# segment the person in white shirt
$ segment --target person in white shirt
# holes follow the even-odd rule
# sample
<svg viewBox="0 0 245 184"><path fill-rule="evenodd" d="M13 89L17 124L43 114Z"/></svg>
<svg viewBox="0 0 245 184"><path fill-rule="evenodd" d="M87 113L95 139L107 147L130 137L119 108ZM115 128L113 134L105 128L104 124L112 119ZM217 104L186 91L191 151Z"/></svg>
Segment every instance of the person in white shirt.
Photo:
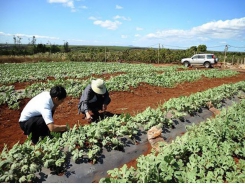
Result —
<svg viewBox="0 0 245 184"><path fill-rule="evenodd" d="M66 91L64 87L58 85L51 88L50 92L46 91L43 92L32 98L27 104L22 111L19 119L19 123L21 128L24 132L25 135L32 135L31 139L34 145L35 144L39 141L40 136L42 138L46 136L50 136L50 132L62 132L67 131L67 129L66 125L55 125L53 119L53 115L55 111L56 108L63 102L67 95Z"/></svg>

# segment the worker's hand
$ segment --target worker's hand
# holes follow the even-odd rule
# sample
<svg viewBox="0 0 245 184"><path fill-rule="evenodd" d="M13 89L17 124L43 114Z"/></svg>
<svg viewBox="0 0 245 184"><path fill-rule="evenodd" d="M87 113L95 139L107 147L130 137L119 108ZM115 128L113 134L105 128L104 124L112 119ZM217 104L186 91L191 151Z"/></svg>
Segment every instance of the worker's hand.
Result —
<svg viewBox="0 0 245 184"><path fill-rule="evenodd" d="M69 126L70 128L69 124L66 124L65 131L68 131L70 129Z"/></svg>
<svg viewBox="0 0 245 184"><path fill-rule="evenodd" d="M103 104L102 109L102 111L106 111L107 109L107 105L105 104Z"/></svg>
<svg viewBox="0 0 245 184"><path fill-rule="evenodd" d="M90 118L86 118L89 124L90 123L91 123L93 118L91 116Z"/></svg>
<svg viewBox="0 0 245 184"><path fill-rule="evenodd" d="M61 134L61 136L64 132L68 131L68 129L67 125L60 125L61 127L60 126L61 130L59 131Z"/></svg>
<svg viewBox="0 0 245 184"><path fill-rule="evenodd" d="M68 130L67 125L60 125L60 132L64 132Z"/></svg>
<svg viewBox="0 0 245 184"><path fill-rule="evenodd" d="M86 118L90 124L91 121L92 123L92 119L93 119L91 115L87 112L86 114Z"/></svg>

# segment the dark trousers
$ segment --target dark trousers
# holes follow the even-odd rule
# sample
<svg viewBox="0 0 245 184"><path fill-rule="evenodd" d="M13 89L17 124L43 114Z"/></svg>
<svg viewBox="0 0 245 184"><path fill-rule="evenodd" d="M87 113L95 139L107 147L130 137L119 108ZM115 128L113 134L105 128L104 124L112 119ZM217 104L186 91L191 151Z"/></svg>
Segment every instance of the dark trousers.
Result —
<svg viewBox="0 0 245 184"><path fill-rule="evenodd" d="M88 110L92 111L94 113L98 113L99 110L102 110L103 102L104 104L104 99L102 98L98 98L97 101L90 103L88 103ZM82 101L80 106L79 104L79 114L81 111L84 115L85 111L84 106ZM109 103L107 105L111 102L111 100L109 97Z"/></svg>
<svg viewBox="0 0 245 184"><path fill-rule="evenodd" d="M48 127L45 122L42 116L40 115L41 116L36 116L31 118L26 121L22 122L19 122L21 128L24 132L25 135L28 135L32 133L32 135L31 139L34 144L38 143L39 137L50 136L50 132Z"/></svg>

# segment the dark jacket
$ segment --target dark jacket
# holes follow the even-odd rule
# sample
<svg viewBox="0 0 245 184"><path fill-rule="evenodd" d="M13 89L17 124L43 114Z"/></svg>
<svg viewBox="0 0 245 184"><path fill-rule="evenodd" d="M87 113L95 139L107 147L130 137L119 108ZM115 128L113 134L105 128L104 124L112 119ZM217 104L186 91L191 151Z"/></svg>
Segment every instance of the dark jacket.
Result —
<svg viewBox="0 0 245 184"><path fill-rule="evenodd" d="M108 91L106 89L106 93L102 95L100 95L94 92L91 87L91 84L89 84L84 90L81 95L80 100L78 105L79 113L81 112L85 113L89 110L100 110L102 109L102 105L104 104L108 105L110 103L111 99L110 99ZM98 107L95 107L96 106Z"/></svg>

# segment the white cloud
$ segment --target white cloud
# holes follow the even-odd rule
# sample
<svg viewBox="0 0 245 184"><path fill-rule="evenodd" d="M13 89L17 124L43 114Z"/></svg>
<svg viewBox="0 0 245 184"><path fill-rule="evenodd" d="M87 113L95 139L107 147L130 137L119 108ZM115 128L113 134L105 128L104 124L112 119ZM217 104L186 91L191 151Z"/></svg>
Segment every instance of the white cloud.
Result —
<svg viewBox="0 0 245 184"><path fill-rule="evenodd" d="M113 21L115 22L108 20L103 21L99 20L95 20L94 23L96 25L98 25L107 29L114 30L116 30L121 23L122 22L117 21Z"/></svg>
<svg viewBox="0 0 245 184"><path fill-rule="evenodd" d="M72 0L48 0L48 3L60 3L64 5L65 6L69 7L73 9L73 11L75 11L74 8L75 8L74 5L74 1Z"/></svg>
<svg viewBox="0 0 245 184"><path fill-rule="evenodd" d="M123 9L123 7L118 5L116 5L116 9Z"/></svg>
<svg viewBox="0 0 245 184"><path fill-rule="evenodd" d="M80 8L84 9L88 9L88 7L86 6L80 6Z"/></svg>
<svg viewBox="0 0 245 184"><path fill-rule="evenodd" d="M69 39L69 41L80 42L85 42L85 40L77 39Z"/></svg>
<svg viewBox="0 0 245 184"><path fill-rule="evenodd" d="M127 18L123 16L122 16L117 15L112 18L114 19L120 19L130 21L132 19L128 18Z"/></svg>
<svg viewBox="0 0 245 184"><path fill-rule="evenodd" d="M100 19L92 16L88 18L91 20L94 20L93 24L98 25L104 28L111 30L116 30L119 26L119 25L123 24L121 22L117 20L113 21L109 20L104 20L106 21L98 20ZM122 17L118 16L115 16L114 19L119 19L121 18L122 20Z"/></svg>
<svg viewBox="0 0 245 184"><path fill-rule="evenodd" d="M125 35L121 35L121 38L125 39L126 38L129 36Z"/></svg>
<svg viewBox="0 0 245 184"><path fill-rule="evenodd" d="M97 20L97 18L92 16L90 16L89 19L92 20Z"/></svg>
<svg viewBox="0 0 245 184"><path fill-rule="evenodd" d="M223 21L221 20L214 22L210 22L194 28L191 30L193 35L194 34L204 35L206 34L210 36L212 38L219 38L217 39L230 38L239 37L245 34L245 17L238 19L227 20Z"/></svg>
<svg viewBox="0 0 245 184"><path fill-rule="evenodd" d="M0 32L0 35L5 36L13 36L13 35L8 33Z"/></svg>
<svg viewBox="0 0 245 184"><path fill-rule="evenodd" d="M244 18L221 21L223 20L209 22L197 27L193 27L192 29L188 30L175 29L169 30L158 31L154 33L150 33L146 35L147 38L164 39L172 39L172 41L176 40L180 41L181 40L195 39L201 41L205 41L213 39L244 39L245 37L245 17L242 17Z"/></svg>
<svg viewBox="0 0 245 184"><path fill-rule="evenodd" d="M71 0L48 0L49 3L65 3Z"/></svg>
<svg viewBox="0 0 245 184"><path fill-rule="evenodd" d="M60 38L56 37L52 37L48 36L38 35L33 34L33 35L22 34L20 33L12 34L1 32L0 31L0 35L5 36L9 36L13 37L14 36L18 36L24 38L22 37L31 38L34 36L36 37L34 38L46 39L57 40Z"/></svg>
<svg viewBox="0 0 245 184"><path fill-rule="evenodd" d="M135 34L135 37L140 37L142 35L138 34Z"/></svg>
<svg viewBox="0 0 245 184"><path fill-rule="evenodd" d="M143 28L137 27L136 26L136 30L139 31L143 30Z"/></svg>

